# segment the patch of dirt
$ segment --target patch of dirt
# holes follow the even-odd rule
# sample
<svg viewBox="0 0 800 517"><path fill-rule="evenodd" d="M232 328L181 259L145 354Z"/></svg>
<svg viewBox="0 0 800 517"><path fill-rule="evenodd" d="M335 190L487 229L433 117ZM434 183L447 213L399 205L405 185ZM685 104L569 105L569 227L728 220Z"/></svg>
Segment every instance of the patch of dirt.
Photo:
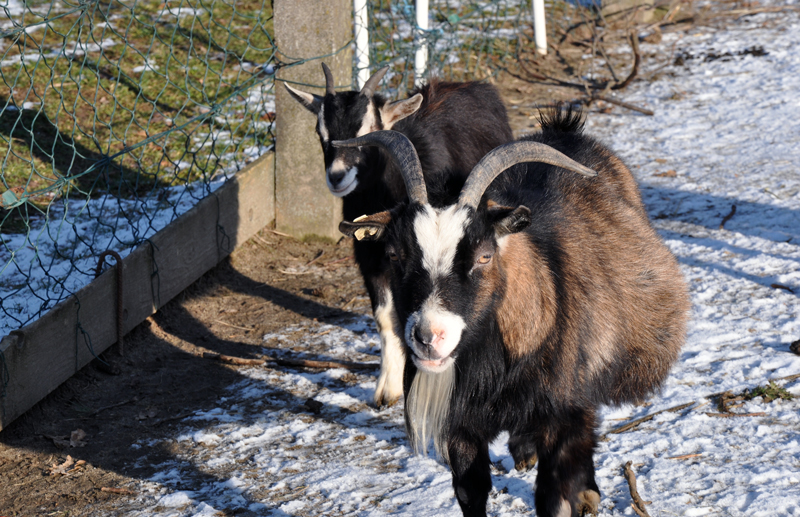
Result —
<svg viewBox="0 0 800 517"><path fill-rule="evenodd" d="M126 336L125 357L118 356L113 347L102 357L121 373L109 374L110 369L96 361L79 372L0 434L0 516L60 515L109 515L117 501L137 493L138 481L155 473L155 465L172 458L170 450L147 450L147 464L140 463L144 451L130 446L135 442L146 443L168 436L180 419L196 411L212 409L225 387L238 380L237 367L201 357L205 351L245 358L258 358L264 354L264 335L299 323L312 330L317 322L343 321L371 312L368 297L352 257L352 244L345 238L337 244L319 241L303 242L264 230L236 251L231 256ZM63 467L69 456L84 464Z"/></svg>

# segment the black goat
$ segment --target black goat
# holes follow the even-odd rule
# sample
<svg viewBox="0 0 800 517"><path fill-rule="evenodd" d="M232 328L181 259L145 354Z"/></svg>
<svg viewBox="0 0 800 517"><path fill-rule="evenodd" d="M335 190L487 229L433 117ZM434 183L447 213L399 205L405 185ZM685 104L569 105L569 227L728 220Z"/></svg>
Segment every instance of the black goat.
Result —
<svg viewBox="0 0 800 517"><path fill-rule="evenodd" d="M405 162L410 201L393 209L339 225L344 233L383 241L392 264L391 287L409 351L404 380L406 423L415 450L425 449L430 438L452 468L454 492L465 516L483 516L491 484L488 444L502 431L510 432L509 445L515 460L539 454L535 498L538 517L573 517L596 511L601 497L594 476L593 453L596 446L597 410L600 405L640 401L662 385L683 344L689 303L685 284L676 261L650 224L633 176L620 159L600 144L582 134L581 114L559 112L543 121L543 133L501 147L488 154L472 171L456 203L431 206L412 149L401 136L387 132L373 133L343 145L380 145Z"/></svg>
<svg viewBox="0 0 800 517"><path fill-rule="evenodd" d="M362 214L370 214L390 209L407 197L401 172L385 153L373 147L340 149L331 145L331 141L348 139L379 130L393 129L406 135L415 147L427 182L436 182L448 178L462 185L468 171L490 150L513 139L505 108L494 87L488 84L473 82L458 83L433 81L413 91L408 99L392 102L374 92L387 69L382 69L371 77L360 91L335 92L333 77L327 66L322 64L326 80L326 95L322 97L300 91L285 84L292 96L318 117L317 130L324 153L327 184L332 193L343 198L343 218L348 221ZM391 404L402 395L402 375L405 358L402 342L402 335L394 309L388 282L388 266L383 242L355 242L354 253L368 291L381 340L381 370L374 398L376 405ZM450 171L464 171L460 176Z"/></svg>

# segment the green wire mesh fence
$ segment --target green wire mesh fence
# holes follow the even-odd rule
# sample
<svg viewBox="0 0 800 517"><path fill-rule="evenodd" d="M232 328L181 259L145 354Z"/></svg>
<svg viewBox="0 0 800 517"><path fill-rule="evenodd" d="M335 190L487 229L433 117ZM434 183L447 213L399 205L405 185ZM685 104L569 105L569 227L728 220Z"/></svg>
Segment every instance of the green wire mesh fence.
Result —
<svg viewBox="0 0 800 517"><path fill-rule="evenodd" d="M140 1L0 0L0 166L2 173L0 223L0 336L25 325L90 281L98 254L108 249L126 253L214 190L224 179L273 145L275 46L273 42L271 1L220 0Z"/></svg>
<svg viewBox="0 0 800 517"><path fill-rule="evenodd" d="M32 321L91 281L98 256L107 249L126 254L219 186L230 175L274 145L274 71L283 64L273 39L272 0L0 0L0 308L0 337ZM458 80L481 79L518 65L533 48L530 0L436 0L431 2L431 29L425 33L431 75ZM388 63L393 67L386 84L392 97L412 86L415 24L413 0L370 0L370 56L373 70ZM587 19L585 9L558 1L547 6L550 35Z"/></svg>

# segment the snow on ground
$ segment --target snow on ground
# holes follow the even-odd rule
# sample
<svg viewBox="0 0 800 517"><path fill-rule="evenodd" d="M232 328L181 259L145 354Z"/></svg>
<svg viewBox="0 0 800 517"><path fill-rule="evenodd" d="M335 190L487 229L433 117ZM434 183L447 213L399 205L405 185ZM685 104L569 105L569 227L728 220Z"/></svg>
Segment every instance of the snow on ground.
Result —
<svg viewBox="0 0 800 517"><path fill-rule="evenodd" d="M679 260L692 292L693 316L685 348L663 390L645 406L605 409L604 433L626 421L689 402L695 405L675 412L663 412L633 430L603 437L596 456L597 480L603 494L600 516L634 515L621 466L632 460L650 515L800 516L800 401L750 401L734 411L764 415L714 418L717 409L707 396L727 390L739 392L800 371L800 357L789 353L789 343L800 338L800 102L800 54L800 19L796 12L746 17L724 32L706 28L677 42L676 47L694 56L686 67L674 66L653 83L639 83L628 92L625 100L655 109L654 118L619 110L590 117L588 130L618 151L636 173L654 223ZM369 406L375 375L335 370L319 373L253 368L241 370L242 379L221 396L217 409L186 418L187 429L165 442L133 444L140 448L168 447L176 453L145 486L146 493L125 510L128 515L169 516L210 515L222 510L264 515L385 515L430 516L459 515L448 469L431 457L412 456L405 440L400 406L378 412ZM516 472L502 437L492 446L494 488L489 505L490 515L532 515L535 472ZM364 318L343 325L313 327L311 341L327 343L329 357L374 362L379 342L370 320ZM301 350L306 344L287 333L265 337ZM323 404L318 416L303 406L309 397ZM739 52L761 45L768 54L760 56ZM669 34L661 45L666 53L678 36ZM735 203L736 214L719 230L720 223ZM786 384L791 393L800 395L797 381ZM705 59L729 52L730 59Z"/></svg>

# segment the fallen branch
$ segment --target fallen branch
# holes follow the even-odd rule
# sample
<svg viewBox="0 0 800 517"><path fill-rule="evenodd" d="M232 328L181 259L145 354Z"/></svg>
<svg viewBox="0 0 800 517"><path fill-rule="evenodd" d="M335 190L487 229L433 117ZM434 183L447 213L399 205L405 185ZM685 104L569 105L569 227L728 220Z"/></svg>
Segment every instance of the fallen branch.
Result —
<svg viewBox="0 0 800 517"><path fill-rule="evenodd" d="M700 453L696 453L692 454L688 454L669 457L665 458L668 459L678 459L676 460L683 459L688 459L702 456L702 454Z"/></svg>
<svg viewBox="0 0 800 517"><path fill-rule="evenodd" d="M117 494L122 495L136 495L136 492L132 491L128 489L112 487L103 487L99 489L104 492Z"/></svg>
<svg viewBox="0 0 800 517"><path fill-rule="evenodd" d="M223 321L219 320L212 320L213 322L229 327L241 330L247 331L251 331L254 329L250 328L247 328L227 323Z"/></svg>
<svg viewBox="0 0 800 517"><path fill-rule="evenodd" d="M774 283L769 286L773 288L785 290L793 294L794 294L794 290L789 287L782 284Z"/></svg>
<svg viewBox="0 0 800 517"><path fill-rule="evenodd" d="M734 204L731 209L730 213L725 216L722 220L719 226L720 230L724 229L724 225L735 215L736 211L736 205Z"/></svg>
<svg viewBox="0 0 800 517"><path fill-rule="evenodd" d="M243 358L208 352L204 352L202 355L203 358L213 359L227 364L240 365L263 365L266 361L263 359L247 358Z"/></svg>
<svg viewBox="0 0 800 517"><path fill-rule="evenodd" d="M639 107L632 104L621 101L599 94L593 94L591 98L593 100L601 100L613 104L617 105L621 107L642 113L648 116L653 116L654 112L648 109Z"/></svg>
<svg viewBox="0 0 800 517"><path fill-rule="evenodd" d="M606 434L618 434L634 428L642 423L652 420L656 416L665 412L676 412L687 408L695 404L695 401L658 411L644 417L632 421L607 432Z"/></svg>
<svg viewBox="0 0 800 517"><path fill-rule="evenodd" d="M638 37L635 31L631 31L629 36L634 56L634 62L632 70L626 79L621 83L611 86L611 89L616 90L623 89L628 86L637 75L641 61L641 55L638 44Z"/></svg>
<svg viewBox="0 0 800 517"><path fill-rule="evenodd" d="M288 234L275 230L270 229L267 231L269 231L274 234L277 235L284 237L287 237L291 238L292 236Z"/></svg>
<svg viewBox="0 0 800 517"><path fill-rule="evenodd" d="M133 398L128 400L100 408L89 414L86 418L92 417L106 410L125 405L138 400L137 398Z"/></svg>
<svg viewBox="0 0 800 517"><path fill-rule="evenodd" d="M642 517L650 517L645 507L646 503L641 498L636 487L636 478L631 466L632 462L628 461L624 466L624 476L628 482L632 503L632 507L636 514Z"/></svg>
<svg viewBox="0 0 800 517"><path fill-rule="evenodd" d="M287 359L269 358L265 357L267 362L274 363L279 366L302 367L324 369L348 369L352 370L369 369L373 369L381 367L379 363L359 363L346 361L342 362L332 361L307 360L301 359Z"/></svg>
<svg viewBox="0 0 800 517"><path fill-rule="evenodd" d="M714 417L722 418L739 417L751 417L764 416L767 414L764 412L757 412L753 413L706 413L707 416Z"/></svg>

